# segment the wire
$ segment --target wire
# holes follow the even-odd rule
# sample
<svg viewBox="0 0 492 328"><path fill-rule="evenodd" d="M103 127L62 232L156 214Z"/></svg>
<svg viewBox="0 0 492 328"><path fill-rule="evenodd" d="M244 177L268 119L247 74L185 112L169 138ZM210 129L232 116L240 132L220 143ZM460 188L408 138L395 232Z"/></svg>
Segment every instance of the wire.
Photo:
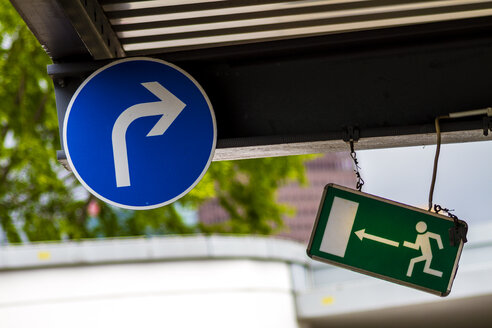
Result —
<svg viewBox="0 0 492 328"><path fill-rule="evenodd" d="M492 107L488 107L486 108L459 112L451 113L450 114L436 117L435 122L435 128L437 137L435 158L434 159L433 173L431 183L429 194L428 207L429 205L428 211L432 211L433 201L433 196L435 184L437 173L439 154L440 154L441 138L440 123L438 122L442 119L450 119L481 115L486 115L491 118L492 114Z"/></svg>
<svg viewBox="0 0 492 328"><path fill-rule="evenodd" d="M437 138L436 145L436 151L434 161L433 172L430 189L429 193L428 206L429 206L428 211L432 211L433 201L433 192L434 194L435 183L437 175L438 161L440 153L441 139L440 123L438 122L442 119L446 119L450 118L449 115L446 115L442 116L436 117L435 122L435 126Z"/></svg>

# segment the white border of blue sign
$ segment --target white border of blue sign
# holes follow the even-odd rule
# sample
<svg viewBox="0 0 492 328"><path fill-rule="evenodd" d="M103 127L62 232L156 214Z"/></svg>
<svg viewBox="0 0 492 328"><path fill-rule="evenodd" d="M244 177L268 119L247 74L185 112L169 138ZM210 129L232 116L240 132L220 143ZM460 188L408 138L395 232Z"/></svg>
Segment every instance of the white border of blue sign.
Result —
<svg viewBox="0 0 492 328"><path fill-rule="evenodd" d="M201 180L207 171L213 159L216 147L217 135L216 119L212 105L204 90L201 86L192 76L182 69L171 63L158 59L147 57L131 57L133 58L128 58L117 60L100 68L91 74L77 89L71 99L66 111L63 124L63 145L68 164L78 180L88 191L98 198L109 204L122 208L134 210L145 210L152 209L164 206L174 202L182 197L192 190ZM151 61L160 63L171 67L182 73L194 83L204 97L209 108L213 124L213 142L210 155L206 165L200 175L190 187L180 194L170 200L157 204L146 206L131 206L115 202L104 197L99 194L86 184L73 165L68 149L67 140L67 124L71 109L74 102L80 92L89 81L101 72L112 66L116 65L123 62L132 61L138 61L140 60Z"/></svg>

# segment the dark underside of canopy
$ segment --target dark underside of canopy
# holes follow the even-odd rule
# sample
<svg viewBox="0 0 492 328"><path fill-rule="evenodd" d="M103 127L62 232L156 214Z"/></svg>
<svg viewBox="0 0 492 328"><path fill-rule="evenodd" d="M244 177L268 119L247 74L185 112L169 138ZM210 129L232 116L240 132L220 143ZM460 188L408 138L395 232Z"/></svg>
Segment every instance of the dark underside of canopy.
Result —
<svg viewBox="0 0 492 328"><path fill-rule="evenodd" d="M458 1L454 0L414 1L383 0L379 1L331 0L306 1L202 0L132 1L90 0L12 0L14 5L55 63L47 68L55 83L59 119L61 123L71 97L83 80L96 69L119 57L148 56L163 59L182 67L201 84L211 100L217 119L218 138L216 160L309 153L348 149L342 140L359 138L358 148L378 148L434 143L434 118L440 115L492 106L492 1ZM444 142L463 142L489 139L483 134L492 126L487 116L474 116L443 122Z"/></svg>

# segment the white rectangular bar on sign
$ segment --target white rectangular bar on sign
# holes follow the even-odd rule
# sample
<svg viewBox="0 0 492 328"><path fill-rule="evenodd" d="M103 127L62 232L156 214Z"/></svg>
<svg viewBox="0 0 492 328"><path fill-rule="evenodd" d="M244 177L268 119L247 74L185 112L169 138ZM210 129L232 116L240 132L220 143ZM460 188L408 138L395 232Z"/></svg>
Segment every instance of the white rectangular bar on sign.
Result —
<svg viewBox="0 0 492 328"><path fill-rule="evenodd" d="M334 197L333 204L330 211L327 224L324 233L320 247L321 251L332 254L337 256L344 257L348 242L355 218L359 204L359 203L351 201L338 197Z"/></svg>

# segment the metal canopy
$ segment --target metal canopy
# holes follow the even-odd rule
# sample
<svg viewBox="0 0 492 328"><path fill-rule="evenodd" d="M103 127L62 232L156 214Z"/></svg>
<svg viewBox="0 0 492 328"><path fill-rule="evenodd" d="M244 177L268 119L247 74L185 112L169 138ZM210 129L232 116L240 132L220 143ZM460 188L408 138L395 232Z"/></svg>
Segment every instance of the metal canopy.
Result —
<svg viewBox="0 0 492 328"><path fill-rule="evenodd" d="M218 141L215 160L307 153L346 149L343 139L360 136L358 148L375 148L434 143L433 121L436 116L448 113L491 106L492 46L492 0L441 0L419 1L383 0L312 0L307 1L251 0L156 0L146 1L90 0L12 0L14 5L55 63L47 69L54 79L59 118L61 123L70 98L83 79L96 69L116 58L135 56L152 56L172 62L188 71L202 85L212 101L218 122ZM489 120L482 117L472 117L443 123L444 142L459 142L485 139L482 131L489 129Z"/></svg>
<svg viewBox="0 0 492 328"><path fill-rule="evenodd" d="M103 8L127 55L142 54L199 48L304 37L373 29L464 18L481 17L492 15L492 1L475 0L453 1L371 1L349 0L286 1L165 1L122 2L103 4Z"/></svg>

